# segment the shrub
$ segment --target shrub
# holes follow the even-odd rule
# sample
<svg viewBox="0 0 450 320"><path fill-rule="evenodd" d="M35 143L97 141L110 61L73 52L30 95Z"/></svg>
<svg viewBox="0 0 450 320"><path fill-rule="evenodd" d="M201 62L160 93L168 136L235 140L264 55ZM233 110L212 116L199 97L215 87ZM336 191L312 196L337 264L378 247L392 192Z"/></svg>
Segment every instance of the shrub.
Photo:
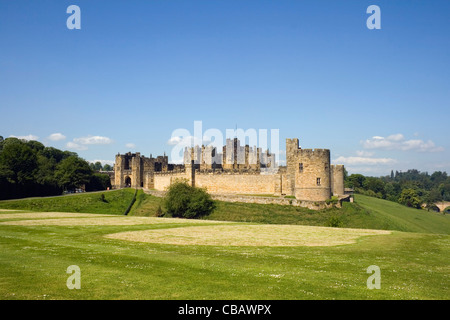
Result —
<svg viewBox="0 0 450 320"><path fill-rule="evenodd" d="M214 201L212 200L210 195L203 189L190 186L185 180L178 180L169 187L165 199L165 204L168 215L174 217L189 218L189 219L202 217L211 214L215 207Z"/></svg>
<svg viewBox="0 0 450 320"><path fill-rule="evenodd" d="M326 204L329 205L330 203L334 205L336 205L338 202L338 197L336 196L332 196L331 198L326 200Z"/></svg>
<svg viewBox="0 0 450 320"><path fill-rule="evenodd" d="M100 201L107 203L108 201L106 199L104 194L102 193L100 196Z"/></svg>
<svg viewBox="0 0 450 320"><path fill-rule="evenodd" d="M332 216L328 219L327 226L332 227L343 227L343 221L339 218L341 217L336 216Z"/></svg>
<svg viewBox="0 0 450 320"><path fill-rule="evenodd" d="M421 204L422 202L416 191L416 190L407 188L403 190L399 198L398 202L407 206L419 209L421 208Z"/></svg>

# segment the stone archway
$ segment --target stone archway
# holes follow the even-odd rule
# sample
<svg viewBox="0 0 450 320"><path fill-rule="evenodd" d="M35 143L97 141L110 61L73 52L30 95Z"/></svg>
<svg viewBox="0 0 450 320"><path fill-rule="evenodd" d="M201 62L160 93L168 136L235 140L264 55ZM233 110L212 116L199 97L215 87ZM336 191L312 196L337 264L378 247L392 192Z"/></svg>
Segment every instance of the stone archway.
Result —
<svg viewBox="0 0 450 320"><path fill-rule="evenodd" d="M435 205L431 205L433 206L427 207L428 211L440 212L440 208L437 206Z"/></svg>
<svg viewBox="0 0 450 320"><path fill-rule="evenodd" d="M126 176L125 179L125 187L131 187L131 178L128 176Z"/></svg>

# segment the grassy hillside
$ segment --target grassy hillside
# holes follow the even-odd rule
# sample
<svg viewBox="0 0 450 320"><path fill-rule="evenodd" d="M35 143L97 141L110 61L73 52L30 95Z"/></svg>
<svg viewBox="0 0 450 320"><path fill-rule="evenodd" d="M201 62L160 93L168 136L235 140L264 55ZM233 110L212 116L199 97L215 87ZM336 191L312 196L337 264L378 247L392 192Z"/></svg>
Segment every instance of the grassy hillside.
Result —
<svg viewBox="0 0 450 320"><path fill-rule="evenodd" d="M360 206L368 212L368 214L373 216L382 225L382 229L387 229L411 232L430 233L435 233L450 234L450 215L445 215L442 213L438 213L431 211L409 208L403 205L390 201L362 195L356 195L355 198L356 204Z"/></svg>
<svg viewBox="0 0 450 320"><path fill-rule="evenodd" d="M132 200L135 190L133 189L122 189L118 190L101 192L75 194L53 197L33 198L13 200L8 200L0 201L0 208L7 209L27 210L45 212L78 212L91 213L114 214L123 214ZM104 195L104 199L102 198L102 194Z"/></svg>
<svg viewBox="0 0 450 320"><path fill-rule="evenodd" d="M217 209L205 220L215 220L241 222L249 222L271 224L285 224L319 226L330 226L350 228L360 228L392 230L427 233L450 234L450 215L409 208L399 204L392 202L362 195L355 195L355 203L343 203L343 209L335 208L317 211L291 206L235 203L216 201ZM122 189L106 192L80 194L56 197L0 201L0 208L39 211L83 212L111 214L123 214L133 198L134 189ZM159 206L163 206L161 198L145 194L142 190L138 190L136 200L128 216L154 216ZM105 201L100 198L104 193Z"/></svg>
<svg viewBox="0 0 450 320"><path fill-rule="evenodd" d="M243 203L235 203L216 201L217 209L205 219L210 220L232 221L237 222L249 222L275 224L290 224L320 226L333 226L351 228L361 228L391 230L396 230L410 232L435 233L450 234L450 216L424 210L414 209L392 202L362 195L355 195L355 203L343 203L343 209L336 208L318 211L297 207L277 205L270 205ZM140 193L130 215L143 216L154 216L158 206L163 204L161 198Z"/></svg>

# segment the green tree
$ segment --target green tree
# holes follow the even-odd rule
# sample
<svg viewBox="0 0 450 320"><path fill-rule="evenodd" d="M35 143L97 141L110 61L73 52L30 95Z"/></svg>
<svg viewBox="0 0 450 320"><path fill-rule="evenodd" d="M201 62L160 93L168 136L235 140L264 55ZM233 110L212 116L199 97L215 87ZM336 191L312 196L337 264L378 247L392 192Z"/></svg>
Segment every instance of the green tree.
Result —
<svg viewBox="0 0 450 320"><path fill-rule="evenodd" d="M442 200L442 196L438 190L436 189L433 189L427 193L424 198L428 211L433 205Z"/></svg>
<svg viewBox="0 0 450 320"><path fill-rule="evenodd" d="M447 179L447 172L437 171L432 174L431 173L430 179L435 186L439 186L442 183Z"/></svg>
<svg viewBox="0 0 450 320"><path fill-rule="evenodd" d="M421 204L422 202L415 189L404 189L401 193L398 202L405 205L409 207L417 208L421 208Z"/></svg>
<svg viewBox="0 0 450 320"><path fill-rule="evenodd" d="M106 190L108 187L111 188L111 183L110 178L108 174L96 173L94 173L91 177L89 182L86 185L86 191L93 191Z"/></svg>
<svg viewBox="0 0 450 320"><path fill-rule="evenodd" d="M192 187L185 181L178 181L169 186L164 202L167 210L167 214L173 217L194 218L199 218L203 216L208 215L215 209L215 205L209 194L204 189Z"/></svg>
<svg viewBox="0 0 450 320"><path fill-rule="evenodd" d="M366 177L366 178L363 182L363 188L367 190L371 190L376 193L383 193L384 191L384 185L383 181L379 178L373 177Z"/></svg>
<svg viewBox="0 0 450 320"><path fill-rule="evenodd" d="M441 195L442 195L442 199L446 201L450 201L450 178L447 178L444 182L439 185L438 189Z"/></svg>
<svg viewBox="0 0 450 320"><path fill-rule="evenodd" d="M59 185L65 190L69 190L80 187L88 183L91 179L92 171L88 163L84 160L78 157L74 156L70 156L59 163L56 169L55 176L57 180Z"/></svg>
<svg viewBox="0 0 450 320"><path fill-rule="evenodd" d="M366 177L361 174L351 174L348 178L348 186L351 188L361 188L366 178Z"/></svg>
<svg viewBox="0 0 450 320"><path fill-rule="evenodd" d="M101 162L97 161L98 162L92 163L89 164L92 170L94 171L98 171L102 170L102 166Z"/></svg>
<svg viewBox="0 0 450 320"><path fill-rule="evenodd" d="M23 185L32 182L38 166L36 152L25 143L17 139L10 141L10 139L6 139L2 152L0 154L0 175L7 179L11 183L18 185Z"/></svg>

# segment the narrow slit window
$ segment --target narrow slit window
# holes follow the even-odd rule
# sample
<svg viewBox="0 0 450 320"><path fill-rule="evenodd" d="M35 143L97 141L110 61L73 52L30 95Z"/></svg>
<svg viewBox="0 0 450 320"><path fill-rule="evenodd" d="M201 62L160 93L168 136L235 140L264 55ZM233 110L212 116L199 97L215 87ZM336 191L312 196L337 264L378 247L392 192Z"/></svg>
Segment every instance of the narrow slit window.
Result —
<svg viewBox="0 0 450 320"><path fill-rule="evenodd" d="M317 186L320 186L321 184L321 178L317 178L316 181Z"/></svg>
<svg viewBox="0 0 450 320"><path fill-rule="evenodd" d="M303 163L300 163L299 166L299 172L302 173L303 171Z"/></svg>

